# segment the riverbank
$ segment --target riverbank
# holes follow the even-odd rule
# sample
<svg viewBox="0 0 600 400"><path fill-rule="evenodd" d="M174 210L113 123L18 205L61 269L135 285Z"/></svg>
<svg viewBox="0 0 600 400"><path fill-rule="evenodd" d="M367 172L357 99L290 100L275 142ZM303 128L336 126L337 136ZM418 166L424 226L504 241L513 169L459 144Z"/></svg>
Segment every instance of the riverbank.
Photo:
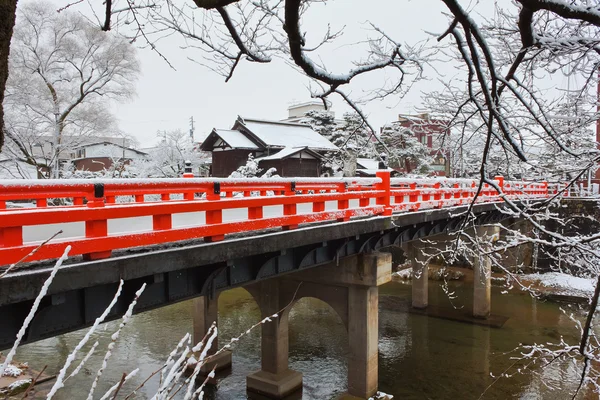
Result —
<svg viewBox="0 0 600 400"><path fill-rule="evenodd" d="M596 279L577 277L564 273L554 272L539 274L516 274L512 275L519 282L514 282L506 288L511 291L530 291L544 298L552 300L580 303L587 303L594 292ZM469 284L473 282L473 270L465 267L446 267L430 263L428 271L429 281L461 281ZM406 267L393 274L394 281L409 283L412 276L412 267ZM492 273L492 284L498 286L507 284L507 276L503 273Z"/></svg>

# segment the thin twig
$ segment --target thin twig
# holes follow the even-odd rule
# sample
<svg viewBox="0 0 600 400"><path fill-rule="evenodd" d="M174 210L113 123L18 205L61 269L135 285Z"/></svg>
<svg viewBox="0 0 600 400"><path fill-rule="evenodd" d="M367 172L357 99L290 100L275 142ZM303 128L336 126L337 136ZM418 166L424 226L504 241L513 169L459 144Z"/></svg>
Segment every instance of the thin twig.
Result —
<svg viewBox="0 0 600 400"><path fill-rule="evenodd" d="M127 376L127 374L125 373L123 373L122 377L112 398L112 400L115 400L118 394L124 383Z"/></svg>
<svg viewBox="0 0 600 400"><path fill-rule="evenodd" d="M38 374L32 381L28 388L26 390L23 395L22 400L27 398L28 394L32 388L33 388L37 381L43 373L47 367L47 365L45 365L41 371Z"/></svg>
<svg viewBox="0 0 600 400"><path fill-rule="evenodd" d="M161 368L155 371L151 374L150 374L146 380L145 380L128 395L123 399L126 400L127 400L132 396L141 388L154 376L165 368L168 365L163 365Z"/></svg>
<svg viewBox="0 0 600 400"><path fill-rule="evenodd" d="M54 234L49 238L43 242L29 253L25 256L15 263L10 265L1 275L0 273L0 279L6 276L9 272L18 268L19 264L23 263L26 259L32 256L50 241L60 234L64 233L62 232L64 231L60 230Z"/></svg>
<svg viewBox="0 0 600 400"><path fill-rule="evenodd" d="M589 369L590 357L587 352L586 349L588 342L593 319L598 303L600 295L600 275L597 279L596 285L589 311L587 315L585 324L583 328L582 334L582 338L580 344L579 350L580 354L584 357L584 366L581 375L580 381L578 386L572 398L575 399L578 394L583 386L586 377Z"/></svg>

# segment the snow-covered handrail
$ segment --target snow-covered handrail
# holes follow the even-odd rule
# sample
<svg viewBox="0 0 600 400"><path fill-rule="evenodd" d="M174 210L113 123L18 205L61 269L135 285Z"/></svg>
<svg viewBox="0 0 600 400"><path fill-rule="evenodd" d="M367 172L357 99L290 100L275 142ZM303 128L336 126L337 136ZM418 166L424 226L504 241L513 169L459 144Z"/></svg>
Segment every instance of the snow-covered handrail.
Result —
<svg viewBox="0 0 600 400"><path fill-rule="evenodd" d="M222 240L224 235L273 228L294 229L301 224L328 221L346 221L355 217L383 215L429 208L440 208L466 204L472 201L478 189L478 181L465 179L391 179L389 171L379 171L376 178L334 178L204 179L121 179L99 180L0 180L0 258L2 265L16 262L36 248L39 242L23 235L34 227L77 223L85 225L85 232L78 236L54 241L45 245L27 259L31 261L58 258L66 242L72 246L71 254L83 255L85 259L109 258L115 250L202 238L209 242ZM500 177L495 180L506 196L514 198L546 198L559 188L550 188L544 183L505 181ZM126 218L140 219L151 218L152 225L143 231L109 232L109 220L113 226ZM478 196L477 202L500 201L500 195L492 186L485 184ZM186 219L184 226L174 226L173 215L183 214ZM25 200L35 202L18 208L10 208L11 203Z"/></svg>

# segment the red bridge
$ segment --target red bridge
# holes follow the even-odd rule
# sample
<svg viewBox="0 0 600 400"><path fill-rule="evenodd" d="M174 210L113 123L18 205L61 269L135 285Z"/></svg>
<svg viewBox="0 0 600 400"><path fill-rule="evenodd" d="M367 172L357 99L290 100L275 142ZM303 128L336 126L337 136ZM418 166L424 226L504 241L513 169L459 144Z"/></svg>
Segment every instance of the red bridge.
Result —
<svg viewBox="0 0 600 400"><path fill-rule="evenodd" d="M201 238L211 242L223 240L225 235L280 227L286 230L297 228L301 224L329 221L347 221L354 218L457 206L472 202L476 196L475 203L501 201L500 193L490 185L484 183L479 191L479 181L463 179L390 179L389 172L378 172L377 178L309 179L162 179L60 180L32 181L14 180L1 182L0 203L0 264L14 263L26 257L27 262L58 258L68 243L72 246L71 255L83 255L85 260L108 258L114 250L162 244ZM549 188L547 183L507 181L500 177L494 180L506 199L546 198L557 192L555 187ZM63 224L84 223L84 235L65 238L60 236L28 256L38 246L41 239L49 237ZM150 217L152 226L147 225L143 231L127 232L128 219ZM191 215L177 227L174 223L174 217L188 213L204 213ZM18 207L21 201L36 202L22 208Z"/></svg>
<svg viewBox="0 0 600 400"><path fill-rule="evenodd" d="M255 298L263 317L279 316L271 323L262 324L261 369L247 377L247 390L278 400L302 388L302 373L288 368L288 315L292 305L302 297L315 297L329 304L347 327L349 344L348 392L355 398L369 399L377 392L378 332L378 286L391 281L392 255L378 250L402 245L413 264L412 307L427 308L427 258L421 250L426 238L434 240L462 229L467 215L471 232L489 243L498 231L498 223L517 214L505 212L506 203L540 202L556 193L558 188L544 183L505 181L498 177L493 184L479 185L479 181L460 179L390 179L389 172L381 171L376 178L326 179L182 179L160 180L0 181L0 264L19 264L10 272L0 272L0 350L11 346L52 267L50 260L60 257L68 244L72 246L70 263L61 267L41 301L23 341L30 342L89 326L105 309L120 286L121 294L107 319L119 318L142 285L147 288L137 301L136 313L187 299L194 299L194 343L200 342L212 324L218 322L217 305L220 291L242 286ZM485 319L490 313L491 258L475 253L473 316ZM206 370L231 366L231 352L218 350L214 341ZM43 243L60 230L60 236Z"/></svg>

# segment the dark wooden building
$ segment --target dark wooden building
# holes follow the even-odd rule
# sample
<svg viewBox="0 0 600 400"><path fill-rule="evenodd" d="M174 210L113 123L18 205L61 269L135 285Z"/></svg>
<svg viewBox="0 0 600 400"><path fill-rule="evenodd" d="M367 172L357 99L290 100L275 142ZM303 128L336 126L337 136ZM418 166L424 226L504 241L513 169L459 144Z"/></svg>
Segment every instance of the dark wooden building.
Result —
<svg viewBox="0 0 600 400"><path fill-rule="evenodd" d="M265 171L271 168L275 168L280 176L287 177L301 176L314 177L321 175L321 165L322 155L326 152L339 151L337 147L313 130L309 125L301 124L251 119L238 117L231 130L214 129L202 144L200 150L212 152L212 175L216 177L226 177L246 163L250 154L259 162L259 167Z"/></svg>

